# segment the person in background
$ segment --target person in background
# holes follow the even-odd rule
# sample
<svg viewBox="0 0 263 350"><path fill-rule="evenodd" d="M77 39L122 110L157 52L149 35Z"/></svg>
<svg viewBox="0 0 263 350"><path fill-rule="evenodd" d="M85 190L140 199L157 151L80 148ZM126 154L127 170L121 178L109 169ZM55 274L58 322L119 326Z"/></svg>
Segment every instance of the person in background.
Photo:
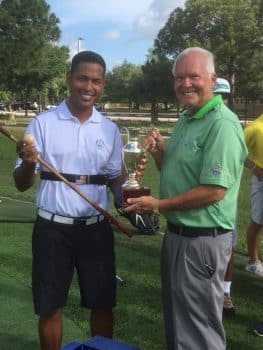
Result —
<svg viewBox="0 0 263 350"><path fill-rule="evenodd" d="M251 184L251 220L247 230L247 243L249 260L245 267L246 271L263 278L263 264L259 257L260 235L263 224L263 114L262 114L247 126L244 131L245 140L249 151L249 156L245 163L246 167L250 169L252 173Z"/></svg>
<svg viewBox="0 0 263 350"><path fill-rule="evenodd" d="M248 125L245 129L245 138L249 152L249 157L246 162L246 166L252 171L251 186L251 221L247 231L247 241L249 260L245 268L249 272L259 277L263 277L263 264L260 260L259 256L260 236L263 224L263 113L253 122ZM259 322L253 329L253 333L258 336L263 337L263 322Z"/></svg>
<svg viewBox="0 0 263 350"><path fill-rule="evenodd" d="M37 191L36 202L38 215L33 229L32 242L33 261L32 266L32 288L35 313L39 316L39 337L42 350L60 350L62 341L62 312L65 305L74 270L77 271L82 306L90 310L90 330L91 336L99 335L111 338L113 334L113 308L116 303L116 287L114 241L113 231L108 220L64 183L60 181L37 162L38 155L57 170L85 194L104 209L108 211L108 185L114 194L116 203L120 200L123 162L122 157L122 142L117 125L104 117L94 107L95 102L101 97L105 83L106 63L100 55L91 51L82 51L73 57L70 71L67 76L69 97L56 107L33 118L25 133L33 135L35 142L31 143L22 140L17 143L18 158L14 172L15 187L24 192L34 184L37 171L40 171L40 183Z"/></svg>
<svg viewBox="0 0 263 350"><path fill-rule="evenodd" d="M224 294L223 283L226 269L232 250L232 231L235 225L237 199L242 171L247 152L240 123L236 115L225 106L220 96L213 96L213 89L216 82L216 76L212 52L197 47L185 49L177 57L173 65L174 89L179 102L186 107L179 119L168 143L165 146L161 134L153 129L146 137L145 144L161 172L160 185L160 200L149 196L128 199L130 205L125 210L129 212L145 213L158 211L164 215L167 221L167 229L163 239L161 258L161 274L167 350L183 350L187 349L204 350L222 350L226 348L224 331L222 323L222 314Z"/></svg>
<svg viewBox="0 0 263 350"><path fill-rule="evenodd" d="M233 316L235 313L235 308L231 296L231 288L233 272L234 264L234 247L236 246L237 238L237 232L235 227L232 232L232 250L230 258L227 267L224 279L224 293L223 316ZM226 105L228 105L228 97L231 91L229 82L226 79L218 77L214 88L214 95L221 95L223 100Z"/></svg>

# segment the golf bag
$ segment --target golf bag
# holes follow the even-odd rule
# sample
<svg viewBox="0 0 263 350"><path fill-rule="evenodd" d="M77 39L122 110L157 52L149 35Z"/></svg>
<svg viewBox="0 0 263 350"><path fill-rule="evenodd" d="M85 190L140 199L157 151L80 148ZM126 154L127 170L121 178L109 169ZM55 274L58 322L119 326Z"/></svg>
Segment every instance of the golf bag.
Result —
<svg viewBox="0 0 263 350"><path fill-rule="evenodd" d="M61 350L140 350L139 348L132 345L126 344L107 338L100 336L95 336L81 344L76 342L73 342L63 347Z"/></svg>
<svg viewBox="0 0 263 350"><path fill-rule="evenodd" d="M138 229L138 233L150 235L152 235L156 234L159 230L159 216L153 213L148 214L126 213L120 208L116 208L120 215L128 219L133 226Z"/></svg>

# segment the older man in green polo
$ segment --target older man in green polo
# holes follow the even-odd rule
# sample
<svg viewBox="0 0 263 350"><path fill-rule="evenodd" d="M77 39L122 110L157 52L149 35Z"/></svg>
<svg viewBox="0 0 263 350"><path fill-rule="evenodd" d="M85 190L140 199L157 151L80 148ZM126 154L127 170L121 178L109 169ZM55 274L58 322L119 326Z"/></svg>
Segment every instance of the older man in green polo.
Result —
<svg viewBox="0 0 263 350"><path fill-rule="evenodd" d="M247 150L244 142L242 129L237 116L224 105L221 96L213 96L213 89L216 79L213 56L210 52L201 48L188 48L177 57L173 66L174 88L177 98L186 109L179 118L168 144L164 146L163 138L158 131L151 131L144 141L161 172L159 200L149 196L129 199L130 206L125 210L141 213L158 211L164 215L167 221L167 228L163 241L161 260L161 268L164 314L168 350L224 350L226 346L222 318L222 313L224 293L223 286L224 275L232 247L232 232L235 222L237 198L244 161L247 156Z"/></svg>

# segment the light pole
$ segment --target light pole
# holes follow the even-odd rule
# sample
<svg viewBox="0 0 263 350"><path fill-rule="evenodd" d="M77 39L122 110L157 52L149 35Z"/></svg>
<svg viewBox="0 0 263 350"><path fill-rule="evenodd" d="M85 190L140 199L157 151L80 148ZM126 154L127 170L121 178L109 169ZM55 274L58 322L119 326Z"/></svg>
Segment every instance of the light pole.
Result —
<svg viewBox="0 0 263 350"><path fill-rule="evenodd" d="M84 38L80 37L78 39L78 54L80 51L80 42L84 40Z"/></svg>

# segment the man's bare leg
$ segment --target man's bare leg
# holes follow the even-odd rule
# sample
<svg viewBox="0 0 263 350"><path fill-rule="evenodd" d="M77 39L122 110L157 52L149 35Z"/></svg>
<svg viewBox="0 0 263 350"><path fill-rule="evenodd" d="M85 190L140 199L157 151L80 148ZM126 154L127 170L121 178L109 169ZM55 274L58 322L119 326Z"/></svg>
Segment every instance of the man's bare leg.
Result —
<svg viewBox="0 0 263 350"><path fill-rule="evenodd" d="M112 309L104 310L92 309L90 315L90 321L91 335L94 336L98 335L110 338L114 337L113 336L113 313Z"/></svg>
<svg viewBox="0 0 263 350"><path fill-rule="evenodd" d="M58 350L61 348L62 340L62 321L61 317L62 313L62 309L59 309L55 311L54 312L44 316L40 316L39 319L39 336L41 348L41 350Z"/></svg>
<svg viewBox="0 0 263 350"><path fill-rule="evenodd" d="M260 237L260 233L262 226L263 225L257 224L251 220L250 224L247 231L247 241L248 253L250 261L254 262L259 260L259 249Z"/></svg>

